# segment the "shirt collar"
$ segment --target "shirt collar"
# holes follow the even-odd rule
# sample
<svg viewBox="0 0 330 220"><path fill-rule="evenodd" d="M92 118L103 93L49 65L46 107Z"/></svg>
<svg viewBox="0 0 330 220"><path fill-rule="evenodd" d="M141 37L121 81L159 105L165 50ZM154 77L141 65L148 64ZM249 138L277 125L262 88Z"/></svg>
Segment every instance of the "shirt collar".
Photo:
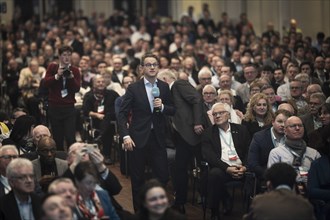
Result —
<svg viewBox="0 0 330 220"><path fill-rule="evenodd" d="M144 77L143 80L144 80L144 84L147 85L153 85L157 84L158 81L157 78L153 84L150 82Z"/></svg>

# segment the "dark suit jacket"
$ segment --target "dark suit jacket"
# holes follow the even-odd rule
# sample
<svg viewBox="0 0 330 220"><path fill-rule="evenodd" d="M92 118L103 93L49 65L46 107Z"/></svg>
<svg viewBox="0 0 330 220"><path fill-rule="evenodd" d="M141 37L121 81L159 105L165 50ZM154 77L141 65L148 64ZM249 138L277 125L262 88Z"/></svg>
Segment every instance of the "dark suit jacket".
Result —
<svg viewBox="0 0 330 220"><path fill-rule="evenodd" d="M133 140L138 148L141 148L145 146L148 140L148 138L151 132L151 127L152 123L159 144L165 147L165 143L166 135L164 130L166 122L165 115L174 115L175 111L174 106L172 102L171 95L168 84L158 79L157 85L160 91L160 97L164 106L163 112L159 114L154 113L151 111L143 79L142 79L130 85L127 90L118 115L119 129L121 137L129 135ZM128 118L129 113L132 113L131 123L128 130L127 126Z"/></svg>
<svg viewBox="0 0 330 220"><path fill-rule="evenodd" d="M173 117L173 121L175 128L182 137L186 142L193 146L198 144L200 141L200 136L194 132L194 125L202 125L203 121L201 97L194 87L186 80L178 80L174 82L171 88L172 96L174 104L176 108L175 114Z"/></svg>
<svg viewBox="0 0 330 220"><path fill-rule="evenodd" d="M74 52L76 52L81 56L85 55L84 54L84 51L83 44L79 41L75 39L72 43L71 46L72 47Z"/></svg>
<svg viewBox="0 0 330 220"><path fill-rule="evenodd" d="M3 220L21 220L19 209L13 191L10 192L10 193L0 198L0 219ZM41 218L41 201L39 197L33 194L31 194L31 198L33 213L35 219L37 220Z"/></svg>
<svg viewBox="0 0 330 220"><path fill-rule="evenodd" d="M112 77L111 78L113 82L117 82L121 84L123 83L119 80L119 79L117 75L113 70L112 73ZM123 71L123 77L128 76L128 71L124 70Z"/></svg>
<svg viewBox="0 0 330 220"><path fill-rule="evenodd" d="M305 199L302 196L298 195L287 189L277 189L265 194L259 195L255 197L251 205L249 213L242 218L245 220L261 220L265 219L270 220L313 220L315 219L312 205Z"/></svg>
<svg viewBox="0 0 330 220"><path fill-rule="evenodd" d="M306 114L301 116L300 118L302 121L304 125L305 131L306 134L308 135L312 132L314 131L314 123L313 116L309 113Z"/></svg>
<svg viewBox="0 0 330 220"><path fill-rule="evenodd" d="M271 150L275 147L272 140L271 133L271 128L266 128L268 129L265 129L255 133L252 139L249 149L247 164L250 171L255 172L258 177L263 177L264 171L265 171L267 167L268 157Z"/></svg>
<svg viewBox="0 0 330 220"><path fill-rule="evenodd" d="M209 163L210 167L216 167L221 169L225 171L229 166L229 165L221 160L221 154L222 154L220 137L219 130L217 125L213 125L213 126L206 129L202 136L202 155L204 160ZM250 141L250 137L248 132L245 126L237 124L230 123L231 129L232 137L236 151L239 157L243 164L246 160L246 158Z"/></svg>

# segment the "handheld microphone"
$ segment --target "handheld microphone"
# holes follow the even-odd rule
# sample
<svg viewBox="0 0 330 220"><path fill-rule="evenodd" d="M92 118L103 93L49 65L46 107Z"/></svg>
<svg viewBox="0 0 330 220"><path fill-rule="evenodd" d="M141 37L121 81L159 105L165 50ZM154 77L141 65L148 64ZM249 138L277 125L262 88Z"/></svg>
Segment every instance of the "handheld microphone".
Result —
<svg viewBox="0 0 330 220"><path fill-rule="evenodd" d="M160 95L160 91L158 87L153 87L151 91L151 93L154 98L154 99L159 97ZM154 107L154 108L153 112L157 113L157 114L161 112L161 108L159 107Z"/></svg>

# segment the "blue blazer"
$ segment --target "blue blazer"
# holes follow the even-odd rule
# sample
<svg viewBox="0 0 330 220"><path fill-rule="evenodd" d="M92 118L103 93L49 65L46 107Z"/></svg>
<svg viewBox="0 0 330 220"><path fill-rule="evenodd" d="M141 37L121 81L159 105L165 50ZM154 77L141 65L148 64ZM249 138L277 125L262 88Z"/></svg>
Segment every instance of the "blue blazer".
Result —
<svg viewBox="0 0 330 220"><path fill-rule="evenodd" d="M137 148L142 148L146 145L149 136L151 132L151 125L153 124L154 131L159 144L164 148L166 139L165 130L166 120L165 115L174 115L175 111L174 106L172 102L171 95L168 84L160 80L157 81L157 85L160 91L160 97L164 106L163 112L159 114L156 114L151 111L143 79L142 79L130 85L129 85L121 105L118 117L119 128L120 134L122 138L128 135L132 138L135 143ZM129 128L127 127L128 119L128 115L132 112L132 119Z"/></svg>
<svg viewBox="0 0 330 220"><path fill-rule="evenodd" d="M120 219L117 214L113 206L110 198L107 192L108 191L102 190L96 190L96 192L99 198L101 203L104 210L105 215L108 216L112 220L120 220Z"/></svg>
<svg viewBox="0 0 330 220"><path fill-rule="evenodd" d="M248 159L248 167L250 171L255 172L258 177L263 177L265 171L267 167L268 157L271 150L275 147L272 140L271 133L271 128L267 128L265 129L255 133L252 140L249 148Z"/></svg>

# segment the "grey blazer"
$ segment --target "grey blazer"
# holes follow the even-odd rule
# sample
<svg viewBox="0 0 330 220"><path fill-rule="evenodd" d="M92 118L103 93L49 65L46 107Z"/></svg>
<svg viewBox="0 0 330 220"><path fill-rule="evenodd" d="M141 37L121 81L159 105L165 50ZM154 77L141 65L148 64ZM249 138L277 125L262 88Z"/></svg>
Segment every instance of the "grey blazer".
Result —
<svg viewBox="0 0 330 220"><path fill-rule="evenodd" d="M68 165L66 160L58 159L60 158L55 158L56 167L57 167L58 176L62 176L67 169L68 169ZM32 161L35 177L38 181L40 180L42 176L41 175L41 169L40 158L39 158Z"/></svg>

